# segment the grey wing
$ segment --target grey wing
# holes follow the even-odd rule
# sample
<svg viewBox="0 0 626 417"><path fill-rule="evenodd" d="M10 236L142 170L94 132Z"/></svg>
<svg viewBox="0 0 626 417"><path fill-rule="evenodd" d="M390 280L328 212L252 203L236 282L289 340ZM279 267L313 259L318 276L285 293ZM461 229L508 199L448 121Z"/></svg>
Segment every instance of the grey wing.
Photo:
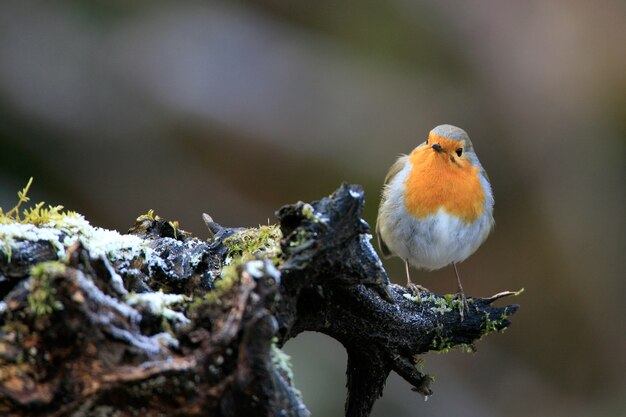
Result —
<svg viewBox="0 0 626 417"><path fill-rule="evenodd" d="M382 254L385 259L389 258L393 255L382 238L381 234L380 233L378 223L377 224L376 229L377 237L379 245L379 248Z"/></svg>
<svg viewBox="0 0 626 417"><path fill-rule="evenodd" d="M392 253L383 239L380 232L380 222L381 208L383 204L386 197L385 192L385 188L393 179L404 167L406 163L408 158L406 155L402 155L391 167L386 176L384 181L383 192L377 218L376 229L377 238L382 255L386 258L393 256L393 253Z"/></svg>

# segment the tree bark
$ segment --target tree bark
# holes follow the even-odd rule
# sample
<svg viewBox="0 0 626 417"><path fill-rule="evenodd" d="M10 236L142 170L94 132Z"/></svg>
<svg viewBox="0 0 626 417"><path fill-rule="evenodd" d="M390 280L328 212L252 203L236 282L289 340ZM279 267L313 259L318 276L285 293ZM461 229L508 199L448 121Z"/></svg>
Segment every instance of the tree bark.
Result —
<svg viewBox="0 0 626 417"><path fill-rule="evenodd" d="M133 256L94 255L96 250L81 237L59 256L59 248L49 241L9 238L7 226L0 224L0 239L5 247L0 257L0 414L13 416L152 415L265 416L305 416L309 414L291 380L290 371L278 348L303 331L318 331L339 340L348 352L346 417L368 416L376 399L380 397L388 375L393 369L423 395L431 395L431 378L421 371L420 353L457 347L475 348L473 343L484 335L505 329L518 305L494 307L493 301L514 293L504 292L486 299L468 297L469 308L461 318L457 299L428 293L417 298L404 288L390 283L370 240L370 228L360 217L365 198L361 187L344 184L332 195L317 202L288 205L277 211L282 239L272 248L237 254L228 240L246 230L225 228L207 219L211 240L202 241L177 228L175 223L143 215L128 233L136 236L136 248L124 248ZM67 233L62 241L75 238Z"/></svg>

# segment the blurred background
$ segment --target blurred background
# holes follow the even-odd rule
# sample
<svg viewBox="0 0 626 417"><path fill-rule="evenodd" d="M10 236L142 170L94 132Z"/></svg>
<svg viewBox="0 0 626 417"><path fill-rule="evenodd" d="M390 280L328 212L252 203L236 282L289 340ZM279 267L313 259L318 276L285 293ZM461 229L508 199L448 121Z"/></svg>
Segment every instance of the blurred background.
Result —
<svg viewBox="0 0 626 417"><path fill-rule="evenodd" d="M478 252L460 266L466 293L485 297L504 290L527 289L516 301L522 305L509 331L478 342L478 353L426 354L425 369L436 376L435 394L426 402L394 374L374 409L373 416L626 416L625 243L626 239L626 2L569 0L510 2L479 0L464 3L436 0L199 1L111 0L37 2L29 0L0 1L0 207L13 207L17 193L33 175L32 200L64 205L83 214L95 225L126 231L136 217L151 208L163 217L180 220L183 228L207 238L200 213L207 212L225 226L255 226L275 221L273 212L283 204L318 199L332 192L342 181L363 184L368 199L364 218L374 227L381 184L389 166L400 153L409 153L437 124L450 123L466 128L492 181L496 197L496 230ZM293 360L297 384L314 416L343 416L346 354L339 343L321 334L302 334L285 346ZM421 284L441 294L455 291L455 275L451 269L413 275ZM404 283L403 263L396 259L384 263L395 282Z"/></svg>

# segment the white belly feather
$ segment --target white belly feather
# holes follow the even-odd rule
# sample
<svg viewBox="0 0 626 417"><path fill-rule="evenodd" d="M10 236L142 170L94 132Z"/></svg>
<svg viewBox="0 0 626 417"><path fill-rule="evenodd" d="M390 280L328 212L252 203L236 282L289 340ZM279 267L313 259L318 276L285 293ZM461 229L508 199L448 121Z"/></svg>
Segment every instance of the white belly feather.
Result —
<svg viewBox="0 0 626 417"><path fill-rule="evenodd" d="M441 268L452 263L461 262L474 253L487 237L493 225L492 208L488 203L485 211L481 217L472 223L467 223L455 216L449 214L442 208L435 214L422 218L418 218L408 212L404 204L404 184L412 165L407 161L405 167L393 178L384 191L384 201L380 208L382 214L379 218L379 230L382 238L392 253L408 261L414 267L432 270ZM485 179L481 177L481 183L489 187ZM490 198L492 202L491 190L487 189Z"/></svg>

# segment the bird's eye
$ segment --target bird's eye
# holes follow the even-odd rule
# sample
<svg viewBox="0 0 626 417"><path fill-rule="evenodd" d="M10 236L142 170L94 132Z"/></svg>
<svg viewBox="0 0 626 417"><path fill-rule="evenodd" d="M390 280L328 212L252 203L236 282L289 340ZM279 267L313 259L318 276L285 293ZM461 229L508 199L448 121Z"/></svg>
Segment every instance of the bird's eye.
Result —
<svg viewBox="0 0 626 417"><path fill-rule="evenodd" d="M460 157L461 157L462 153L463 153L463 149L461 148L457 148L456 151L457 156Z"/></svg>

